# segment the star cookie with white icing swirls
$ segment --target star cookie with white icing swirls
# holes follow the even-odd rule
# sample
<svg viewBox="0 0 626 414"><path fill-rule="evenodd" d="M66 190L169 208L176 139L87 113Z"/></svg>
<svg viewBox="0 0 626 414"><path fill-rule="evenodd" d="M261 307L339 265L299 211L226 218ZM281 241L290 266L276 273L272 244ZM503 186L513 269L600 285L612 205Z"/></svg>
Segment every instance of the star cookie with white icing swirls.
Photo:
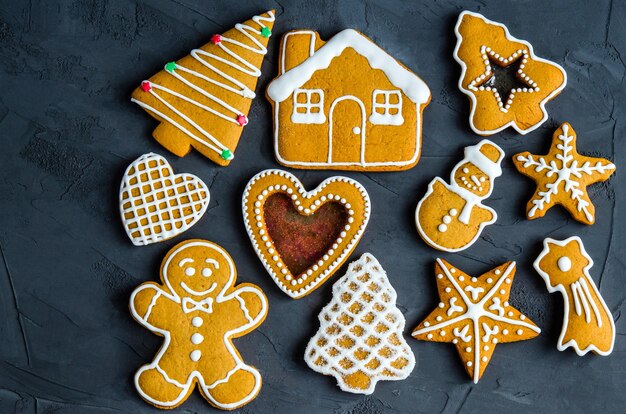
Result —
<svg viewBox="0 0 626 414"><path fill-rule="evenodd" d="M527 340L539 336L540 328L508 303L516 267L514 262L507 262L489 271L478 278L472 277L441 259L437 259L435 269L440 302L437 308L413 331L412 336L419 340L454 343L467 372L476 384L481 378L489 362L497 344Z"/></svg>
<svg viewBox="0 0 626 414"><path fill-rule="evenodd" d="M519 172L536 181L537 188L533 196L527 205L527 219L542 218L553 205L560 204L578 221L590 225L595 222L595 210L587 191L587 186L599 182L605 181L612 175L616 168L614 164L603 158L586 157L579 154L576 147L576 134L569 123L564 123L555 131L549 153L545 155L535 155L528 152L520 153L513 156L513 162Z"/></svg>

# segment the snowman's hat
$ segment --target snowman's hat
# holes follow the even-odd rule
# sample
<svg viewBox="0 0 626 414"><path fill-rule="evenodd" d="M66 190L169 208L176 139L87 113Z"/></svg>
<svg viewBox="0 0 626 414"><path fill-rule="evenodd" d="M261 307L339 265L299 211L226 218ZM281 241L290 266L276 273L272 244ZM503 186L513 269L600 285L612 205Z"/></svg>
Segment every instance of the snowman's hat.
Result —
<svg viewBox="0 0 626 414"><path fill-rule="evenodd" d="M492 142L486 139L482 139L477 145L466 147L464 152L465 160L475 165L491 179L494 179L502 175L502 171L500 164L504 157L504 151L498 146Z"/></svg>

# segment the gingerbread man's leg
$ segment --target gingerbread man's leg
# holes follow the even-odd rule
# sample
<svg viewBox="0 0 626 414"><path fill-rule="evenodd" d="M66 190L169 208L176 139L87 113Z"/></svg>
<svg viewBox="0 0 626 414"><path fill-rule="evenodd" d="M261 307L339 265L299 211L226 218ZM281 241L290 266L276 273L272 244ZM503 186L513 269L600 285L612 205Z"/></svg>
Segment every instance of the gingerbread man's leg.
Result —
<svg viewBox="0 0 626 414"><path fill-rule="evenodd" d="M145 400L158 407L167 408L172 408L182 403L190 392L191 387L187 384L182 384L169 378L165 372L154 363L149 365L145 365L139 370L135 376L135 384L138 391Z"/></svg>
<svg viewBox="0 0 626 414"><path fill-rule="evenodd" d="M242 406L254 398L258 393L261 387L261 375L255 368L242 364L234 369L229 375L225 381L221 380L212 385L207 386L202 389L208 399L215 405L222 408L233 409Z"/></svg>

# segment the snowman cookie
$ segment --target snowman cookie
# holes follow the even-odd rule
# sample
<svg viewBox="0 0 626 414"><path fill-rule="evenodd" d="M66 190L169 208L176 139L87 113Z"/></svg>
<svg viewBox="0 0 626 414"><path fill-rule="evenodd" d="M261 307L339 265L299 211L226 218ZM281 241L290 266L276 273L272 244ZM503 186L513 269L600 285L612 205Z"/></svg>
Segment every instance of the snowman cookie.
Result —
<svg viewBox="0 0 626 414"><path fill-rule="evenodd" d="M177 245L166 255L161 266L161 284L147 282L139 286L131 295L130 307L133 317L142 325L156 334L164 337L163 345L152 362L141 367L135 375L135 385L141 397L158 408L171 409L183 403L197 385L204 398L212 405L221 409L230 410L240 407L254 399L261 387L261 375L256 369L244 363L241 356L233 344L231 339L243 336L260 325L266 316L268 307L267 298L257 286L245 283L235 286L236 270L232 259L226 251L216 244L202 240L188 240Z"/></svg>
<svg viewBox="0 0 626 414"><path fill-rule="evenodd" d="M461 251L472 245L480 235L484 227L495 222L497 217L496 212L489 207L482 205L482 200L487 199L493 190L494 180L502 174L500 164L504 156L504 151L494 143L485 139L476 145L465 148L465 157L452 169L451 180L449 184L439 177L434 178L429 185L426 195L420 200L415 213L416 226L421 237L431 246L440 250L452 252Z"/></svg>

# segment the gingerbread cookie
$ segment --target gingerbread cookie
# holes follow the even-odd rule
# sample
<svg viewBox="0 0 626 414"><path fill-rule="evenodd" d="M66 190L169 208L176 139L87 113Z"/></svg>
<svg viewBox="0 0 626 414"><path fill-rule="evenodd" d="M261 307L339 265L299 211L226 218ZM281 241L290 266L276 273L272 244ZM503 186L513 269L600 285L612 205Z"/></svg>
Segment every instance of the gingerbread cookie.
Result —
<svg viewBox="0 0 626 414"><path fill-rule="evenodd" d="M129 165L124 175L120 188L120 211L123 224L128 235L134 245L141 246L163 241L182 233L198 222L205 212L209 203L210 196L209 189L202 180L191 174L175 174L167 160L158 154L149 153L143 155Z"/></svg>
<svg viewBox="0 0 626 414"><path fill-rule="evenodd" d="M435 269L440 302L437 308L411 333L416 339L437 342L451 342L455 345L469 376L477 383L482 376L491 358L497 344L527 340L536 337L541 331L535 324L508 303L515 270L515 262L507 262L489 271L478 278L470 276L442 259L437 259Z"/></svg>
<svg viewBox="0 0 626 414"><path fill-rule="evenodd" d="M533 155L528 152L520 153L513 156L513 162L518 171L536 181L537 188L526 209L528 220L543 217L550 208L556 204L560 204L579 222L591 225L595 222L595 208L587 192L586 186L607 180L613 173L617 167L606 159L582 156L577 152L576 143L576 134L570 124L564 123L555 131L549 153L544 156Z"/></svg>
<svg viewBox="0 0 626 414"><path fill-rule="evenodd" d="M525 134L539 127L548 117L545 107L547 102L557 96L566 85L567 79L565 70L556 63L537 57L529 43L511 36L505 25L488 20L481 14L465 11L460 14L455 29L457 40L454 57L463 69L458 83L460 90L468 96L471 104L470 125L473 131L481 135L491 135L501 131L510 126L520 133Z"/></svg>
<svg viewBox="0 0 626 414"><path fill-rule="evenodd" d="M317 333L310 341L305 352L305 360L310 368L325 375L331 375L336 378L339 386L343 391L365 394L372 394L379 380L401 380L407 378L413 370L415 363L414 355L402 335L405 324L404 316L396 306L396 294L379 262L371 254L365 253L360 259L351 263L346 274L333 285L333 297L330 303L324 307L319 315L320 327Z"/></svg>
<svg viewBox="0 0 626 414"><path fill-rule="evenodd" d="M497 218L496 212L489 207L482 205L481 201L489 197L493 189L494 180L502 174L500 164L504 156L503 150L491 141L483 140L477 145L466 147L464 153L464 159L457 164L452 171L450 185L439 177L435 177L428 186L428 191L418 204L415 215L416 226L420 235L430 246L443 251L454 252L466 249L476 241L484 227L495 222Z"/></svg>
<svg viewBox="0 0 626 414"><path fill-rule="evenodd" d="M362 34L347 28L324 43L317 32L309 30L297 30L286 33L281 42L278 77L272 81L267 90L267 96L273 106L275 155L279 163L288 167L306 169L327 169L369 171L393 171L410 169L417 164L421 153L422 111L430 102L431 93L425 82Z"/></svg>
<svg viewBox="0 0 626 414"><path fill-rule="evenodd" d="M240 407L254 399L261 387L261 375L255 368L245 364L231 340L243 336L260 325L266 316L268 307L267 298L257 286L246 283L235 286L236 270L232 258L223 248L211 242L203 240L188 240L177 245L168 252L161 265L161 284L150 282L143 283L131 294L130 305L131 313L137 322L156 334L164 337L163 345L152 362L141 367L135 375L135 385L141 397L158 408L172 409L183 403L197 385L204 398L212 405L221 409L230 410Z"/></svg>
<svg viewBox="0 0 626 414"><path fill-rule="evenodd" d="M264 56L274 22L274 11L269 11L231 29L220 35L213 35L210 42L198 49L192 50L189 55L175 62L166 63L164 69L145 81L132 92L132 100L160 122L152 136L169 151L179 156L184 156L193 148L219 165L226 166L230 163L244 127L248 122L247 114L251 105Z"/></svg>
<svg viewBox="0 0 626 414"><path fill-rule="evenodd" d="M313 191L307 192L297 178L291 174L280 170L266 170L253 177L246 187L243 196L243 213L245 226L255 251L270 275L281 289L292 298L301 298L320 286L342 265L358 243L366 227L370 213L370 201L367 192L358 182L346 177L333 177L325 180Z"/></svg>
<svg viewBox="0 0 626 414"><path fill-rule="evenodd" d="M593 261L586 251L580 238L575 236L561 241L550 238L546 238L543 243L544 249L534 263L534 267L544 280L550 293L560 292L564 300L564 311L563 326L557 344L558 350L562 351L572 346L580 357L591 351L596 354L606 356L612 352L615 338L615 326L613 317L589 273L589 269L593 266Z"/></svg>

